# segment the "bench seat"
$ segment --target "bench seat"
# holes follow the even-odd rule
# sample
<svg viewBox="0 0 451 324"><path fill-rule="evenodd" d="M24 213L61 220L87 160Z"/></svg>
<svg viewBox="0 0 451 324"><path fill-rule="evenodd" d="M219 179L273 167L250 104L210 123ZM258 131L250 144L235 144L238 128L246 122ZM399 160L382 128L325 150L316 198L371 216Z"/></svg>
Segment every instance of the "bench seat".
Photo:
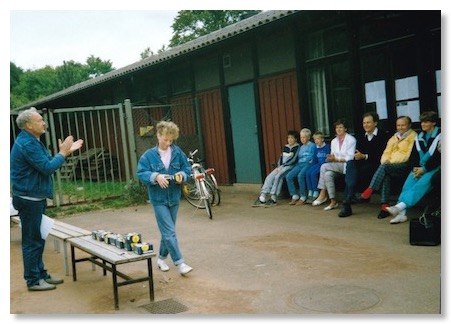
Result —
<svg viewBox="0 0 451 324"><path fill-rule="evenodd" d="M59 243L62 242L63 244L63 255L64 261L65 275L68 276L69 274L69 259L67 253L67 240L71 238L91 235L91 231L72 225L56 220L55 221L48 235L54 238L54 248L56 251L60 251ZM20 216L13 216L9 219L16 224L20 224Z"/></svg>

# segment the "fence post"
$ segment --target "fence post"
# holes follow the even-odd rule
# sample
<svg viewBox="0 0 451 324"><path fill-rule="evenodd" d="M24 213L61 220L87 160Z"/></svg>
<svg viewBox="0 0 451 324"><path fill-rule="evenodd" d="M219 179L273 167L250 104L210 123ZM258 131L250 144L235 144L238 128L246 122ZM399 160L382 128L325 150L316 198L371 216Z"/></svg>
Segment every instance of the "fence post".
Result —
<svg viewBox="0 0 451 324"><path fill-rule="evenodd" d="M50 131L45 133L47 143L52 143L53 149L54 152L50 152L50 154L54 155L58 153L59 147L58 143L56 138L57 138L55 123L54 119L53 110L48 108L47 114L44 114L44 120L49 127ZM59 208L63 201L63 197L61 179L61 175L59 169L56 172L57 185L58 191L57 189L58 195L54 201L54 205ZM49 135L53 134L53 136ZM48 114L48 118L47 117Z"/></svg>
<svg viewBox="0 0 451 324"><path fill-rule="evenodd" d="M127 181L130 181L131 177L130 176L130 162L128 150L129 145L128 147L126 132L127 130L125 124L125 118L123 106L122 104L119 104L119 119L121 131L121 135L123 152L125 171Z"/></svg>
<svg viewBox="0 0 451 324"><path fill-rule="evenodd" d="M132 176L127 179L133 178L136 181L138 181L138 178L136 174L137 168L137 156L135 139L133 121L132 109L130 99L126 99L124 102L125 110L125 118L128 138L128 142L130 150L130 157Z"/></svg>

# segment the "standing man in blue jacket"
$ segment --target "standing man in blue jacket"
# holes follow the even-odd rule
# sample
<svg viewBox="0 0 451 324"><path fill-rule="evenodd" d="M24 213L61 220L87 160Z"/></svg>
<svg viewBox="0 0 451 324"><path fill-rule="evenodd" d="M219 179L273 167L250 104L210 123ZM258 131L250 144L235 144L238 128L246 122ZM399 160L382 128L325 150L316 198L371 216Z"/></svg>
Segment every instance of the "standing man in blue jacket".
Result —
<svg viewBox="0 0 451 324"><path fill-rule="evenodd" d="M46 123L36 109L32 107L19 113L16 122L21 131L17 137L10 154L10 178L12 185L13 205L18 211L21 219L22 247L24 270L24 277L29 291L42 291L55 289L57 284L61 284L63 280L51 275L47 271L43 262L43 256L45 241L41 236L40 230L42 218L46 208L46 198L53 199L53 191L52 174L63 165L66 157L82 147L83 140L74 141L73 137L69 136L63 141L59 140L59 153L52 157L40 140L40 136L46 132Z"/></svg>

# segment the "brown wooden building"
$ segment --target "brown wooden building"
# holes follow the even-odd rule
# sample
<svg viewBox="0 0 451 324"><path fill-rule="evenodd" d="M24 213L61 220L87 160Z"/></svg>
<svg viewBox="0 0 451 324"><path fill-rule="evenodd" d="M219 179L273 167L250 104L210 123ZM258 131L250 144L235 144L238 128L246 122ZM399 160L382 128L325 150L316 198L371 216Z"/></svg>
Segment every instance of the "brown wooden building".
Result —
<svg viewBox="0 0 451 324"><path fill-rule="evenodd" d="M159 54L79 84L27 105L39 108L57 109L75 107L111 105L121 103L128 99L134 107L147 107L137 111L133 118L136 129L168 115L167 107L171 107L170 118L180 126L182 135L196 142L182 144L188 149L200 146L207 165L216 167L220 184L260 183L276 162L285 143L288 130L306 127L324 132L329 139L334 135L333 122L343 116L350 120L350 133L361 132L361 115L367 111L377 111L381 119L381 127L388 131L395 131L395 120L398 115L410 115L418 128L418 115L425 110L441 111L441 11L266 11L235 24ZM137 149L136 154L142 153L142 149Z"/></svg>

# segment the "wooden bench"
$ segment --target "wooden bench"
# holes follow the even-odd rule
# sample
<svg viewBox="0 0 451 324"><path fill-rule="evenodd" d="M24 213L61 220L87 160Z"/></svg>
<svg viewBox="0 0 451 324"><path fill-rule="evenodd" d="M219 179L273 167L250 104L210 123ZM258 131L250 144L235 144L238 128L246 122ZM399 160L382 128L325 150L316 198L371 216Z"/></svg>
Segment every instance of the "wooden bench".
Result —
<svg viewBox="0 0 451 324"><path fill-rule="evenodd" d="M106 275L106 271L110 271L112 274L114 298L114 306L116 310L119 309L118 292L118 287L121 286L147 281L149 282L149 289L150 301L154 302L154 291L153 276L151 258L157 255L154 251L140 255L134 252L120 249L115 246L111 245L95 240L90 236L85 236L81 237L67 239L71 247L72 272L74 281L77 281L76 270L76 264L80 262L89 261L103 268L103 274ZM137 278L132 278L125 274L117 270L117 266L144 260L147 261L147 268L148 276ZM75 248L91 255L90 257L75 258ZM117 276L125 280L124 281L118 282Z"/></svg>
<svg viewBox="0 0 451 324"><path fill-rule="evenodd" d="M69 261L67 253L67 240L71 238L91 235L91 231L86 230L82 228L59 221L55 220L52 228L50 231L49 236L54 237L54 249L60 253L60 248L59 243L62 242L63 244L63 255L64 261L65 275L68 276L69 274ZM10 216L11 221L15 223L20 224L20 216Z"/></svg>

